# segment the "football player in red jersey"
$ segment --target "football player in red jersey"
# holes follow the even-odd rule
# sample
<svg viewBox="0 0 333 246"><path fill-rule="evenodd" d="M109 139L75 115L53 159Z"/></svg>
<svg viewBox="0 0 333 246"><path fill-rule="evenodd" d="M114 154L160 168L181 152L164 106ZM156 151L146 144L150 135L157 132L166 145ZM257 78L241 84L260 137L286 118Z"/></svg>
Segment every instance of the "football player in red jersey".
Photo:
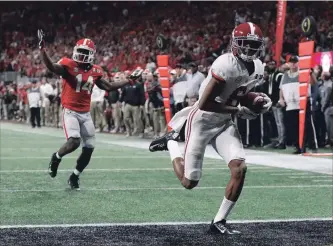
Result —
<svg viewBox="0 0 333 246"><path fill-rule="evenodd" d="M76 150L82 141L82 151L77 160L76 166L69 178L68 183L72 189L79 190L79 175L85 169L89 162L95 145L95 128L90 113L90 104L92 88L95 85L106 91L115 90L125 85L131 81L127 78L122 81L110 83L103 79L103 69L99 66L93 64L96 49L93 41L87 38L79 40L74 47L73 54L71 59L65 57L61 59L57 63L53 63L47 54L45 48L44 35L42 30L38 30L39 47L42 59L48 70L62 77L62 87L61 102L63 109L62 119L63 127L67 141L59 150L52 155L49 165L49 174L53 179L57 174L57 170L63 156L64 156Z"/></svg>

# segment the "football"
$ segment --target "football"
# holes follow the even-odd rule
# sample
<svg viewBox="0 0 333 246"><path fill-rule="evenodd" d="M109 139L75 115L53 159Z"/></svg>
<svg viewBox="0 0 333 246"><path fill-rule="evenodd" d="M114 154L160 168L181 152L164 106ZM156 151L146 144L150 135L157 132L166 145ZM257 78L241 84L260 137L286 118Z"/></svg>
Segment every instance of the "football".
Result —
<svg viewBox="0 0 333 246"><path fill-rule="evenodd" d="M254 112L259 114L263 108L263 107L265 103L263 95L262 97L259 93L251 92L250 92L245 95L239 98L239 102L241 106L244 106L248 108Z"/></svg>
<svg viewBox="0 0 333 246"><path fill-rule="evenodd" d="M316 33L317 29L317 25L315 20L313 16L308 16L304 18L301 24L301 29L303 33L306 37L310 37L311 35Z"/></svg>

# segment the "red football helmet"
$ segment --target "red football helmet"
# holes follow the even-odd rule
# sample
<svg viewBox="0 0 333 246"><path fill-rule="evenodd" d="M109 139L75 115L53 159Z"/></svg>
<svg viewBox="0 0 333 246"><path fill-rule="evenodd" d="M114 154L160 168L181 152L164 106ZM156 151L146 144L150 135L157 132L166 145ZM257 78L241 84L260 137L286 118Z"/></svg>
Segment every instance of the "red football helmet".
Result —
<svg viewBox="0 0 333 246"><path fill-rule="evenodd" d="M242 59L246 61L251 61L257 58L260 54L264 47L263 36L261 29L256 25L250 22L246 22L241 24L234 28L232 35L232 40L231 47L233 54L238 56Z"/></svg>
<svg viewBox="0 0 333 246"><path fill-rule="evenodd" d="M73 53L72 59L77 62L82 63L93 63L95 52L96 54L96 50L94 42L90 39L85 39L87 38L83 39L82 39L77 42L74 48Z"/></svg>

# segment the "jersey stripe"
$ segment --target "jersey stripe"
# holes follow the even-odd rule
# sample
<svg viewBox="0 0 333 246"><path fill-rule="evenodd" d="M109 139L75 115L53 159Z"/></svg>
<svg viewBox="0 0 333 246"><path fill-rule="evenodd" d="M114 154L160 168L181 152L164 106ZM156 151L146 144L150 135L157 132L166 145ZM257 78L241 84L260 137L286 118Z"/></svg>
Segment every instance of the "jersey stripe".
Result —
<svg viewBox="0 0 333 246"><path fill-rule="evenodd" d="M255 33L255 28L252 22L248 22L248 23L250 27L251 35L254 35Z"/></svg>
<svg viewBox="0 0 333 246"><path fill-rule="evenodd" d="M216 79L221 81L225 81L223 80L225 79L217 75L212 71L214 70L211 70L212 76Z"/></svg>
<svg viewBox="0 0 333 246"><path fill-rule="evenodd" d="M65 109L63 108L62 118L63 124L63 128L65 133L66 139L67 141L68 139L68 135L65 122L65 116L64 118L65 113Z"/></svg>
<svg viewBox="0 0 333 246"><path fill-rule="evenodd" d="M186 154L189 141L190 141L191 131L193 119L196 113L197 113L199 109L198 107L194 109L193 109L191 113L190 111L189 119L187 123L187 134L186 134L187 136L185 142L184 159L184 167L186 164ZM185 170L185 167L184 168Z"/></svg>

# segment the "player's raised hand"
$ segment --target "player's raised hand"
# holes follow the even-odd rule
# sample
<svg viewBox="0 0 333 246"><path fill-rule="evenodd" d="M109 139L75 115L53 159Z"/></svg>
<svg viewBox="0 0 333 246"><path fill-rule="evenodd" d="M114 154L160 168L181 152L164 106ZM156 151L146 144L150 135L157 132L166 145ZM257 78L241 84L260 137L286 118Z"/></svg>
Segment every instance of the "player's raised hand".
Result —
<svg viewBox="0 0 333 246"><path fill-rule="evenodd" d="M242 119L245 119L252 120L254 119L259 115L257 114L256 113L252 111L248 108L244 106L241 106L239 109L238 113L235 115Z"/></svg>
<svg viewBox="0 0 333 246"><path fill-rule="evenodd" d="M45 43L44 38L45 35L42 29L38 29L38 45L40 50L44 48L45 47Z"/></svg>

